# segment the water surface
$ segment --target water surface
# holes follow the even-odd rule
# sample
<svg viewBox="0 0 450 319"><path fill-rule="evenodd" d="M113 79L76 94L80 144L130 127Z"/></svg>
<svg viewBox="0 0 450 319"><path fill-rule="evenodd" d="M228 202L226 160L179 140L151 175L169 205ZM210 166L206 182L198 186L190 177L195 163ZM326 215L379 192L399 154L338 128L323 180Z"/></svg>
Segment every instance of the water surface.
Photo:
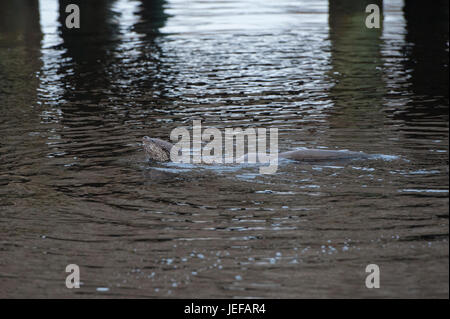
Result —
<svg viewBox="0 0 450 319"><path fill-rule="evenodd" d="M262 297L275 298L448 297L448 3L415 4L392 1L385 3L382 29L364 29L364 6L361 1L347 1L345 6L326 1L126 1L81 1L81 32L63 28L66 1L41 0L38 4L22 0L0 2L0 297L201 297L205 298ZM140 142L144 135L168 140L172 128L191 125L194 119L202 120L203 127L278 127L281 152L301 147L351 150L384 155L375 159L342 163L283 163L274 175L261 175L254 166L146 164ZM74 263L81 267L81 289L65 288L66 265ZM381 289L365 288L366 265L373 263L381 267Z"/></svg>

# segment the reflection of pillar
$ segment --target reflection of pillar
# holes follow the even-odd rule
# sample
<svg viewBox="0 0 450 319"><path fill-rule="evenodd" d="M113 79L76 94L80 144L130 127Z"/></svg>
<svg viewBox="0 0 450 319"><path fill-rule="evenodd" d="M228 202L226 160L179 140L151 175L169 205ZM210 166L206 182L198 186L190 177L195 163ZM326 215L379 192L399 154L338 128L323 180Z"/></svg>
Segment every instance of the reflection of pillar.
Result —
<svg viewBox="0 0 450 319"><path fill-rule="evenodd" d="M65 37L72 36L74 40L83 38L78 36L89 36L113 34L118 32L112 20L114 19L114 14L111 8L115 1L105 0L59 0L59 9L61 28L61 32ZM66 18L70 13L65 13L66 7L70 4L77 4L80 10L80 28L69 29L65 27L65 22Z"/></svg>
<svg viewBox="0 0 450 319"><path fill-rule="evenodd" d="M66 52L63 57L68 59L71 63L61 63L61 72L67 75L69 69L73 70L74 75L63 79L70 82L70 86L76 89L82 90L87 88L92 89L108 87L108 75L105 66L112 57L112 52L117 45L119 31L115 19L115 14L111 8L115 1L101 0L59 0L59 19L61 35ZM80 28L68 29L65 25L66 18L70 13L65 12L66 6L72 3L78 5L80 9ZM65 96L70 100L76 100L76 97Z"/></svg>
<svg viewBox="0 0 450 319"><path fill-rule="evenodd" d="M14 1L0 1L0 28L1 40L13 41L19 41L26 45L30 46L38 44L41 38L39 19L39 6L37 1L29 0L18 0Z"/></svg>
<svg viewBox="0 0 450 319"><path fill-rule="evenodd" d="M36 74L40 68L40 41L42 36L40 28L39 17L39 8L38 1L30 0L16 0L12 1L0 1L0 106L10 105L14 107L19 107L24 103L32 103L36 96L36 89L38 85L38 81Z"/></svg>
<svg viewBox="0 0 450 319"><path fill-rule="evenodd" d="M421 1L405 0L404 11L407 32L406 37L407 45L405 49L405 55L409 58L405 60L405 67L407 71L411 71L412 79L412 89L415 94L433 97L441 96L446 97L448 106L449 68L448 42L449 36L449 4L448 0Z"/></svg>
<svg viewBox="0 0 450 319"><path fill-rule="evenodd" d="M380 53L382 28L376 28L368 29L364 23L369 13L364 12L367 4L374 4L379 5L381 16L383 5L381 0L329 0L329 30L331 46L331 62L332 68L329 73L333 86L328 93L341 117L338 121L343 121L342 125L351 125L362 119L370 118L367 113L372 111L376 117L384 92L384 83L382 79L382 58Z"/></svg>
<svg viewBox="0 0 450 319"><path fill-rule="evenodd" d="M141 18L140 22L135 25L134 30L139 33L144 34L149 38L153 37L159 33L159 29L164 26L168 16L164 11L165 0L154 0L156 1L141 0L140 10L139 10L138 14Z"/></svg>
<svg viewBox="0 0 450 319"><path fill-rule="evenodd" d="M144 45L139 48L140 54L136 62L145 66L145 74L140 73L135 75L136 82L136 86L144 88L143 92L146 94L157 95L162 99L171 84L168 80L168 76L161 76L162 58L162 51L160 45L156 39L161 36L160 30L165 24L169 15L165 13L164 8L165 0L156 0L152 1L146 0L142 0L136 13L139 18L137 23L133 26L132 30L137 33L143 35Z"/></svg>

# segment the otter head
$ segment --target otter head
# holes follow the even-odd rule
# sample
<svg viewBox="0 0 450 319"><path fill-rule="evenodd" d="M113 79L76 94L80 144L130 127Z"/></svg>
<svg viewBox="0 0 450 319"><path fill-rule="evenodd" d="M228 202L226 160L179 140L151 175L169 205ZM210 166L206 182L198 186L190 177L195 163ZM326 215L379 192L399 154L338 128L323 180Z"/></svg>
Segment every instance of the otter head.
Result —
<svg viewBox="0 0 450 319"><path fill-rule="evenodd" d="M150 160L162 162L170 161L170 151L173 145L165 141L155 138L151 138L147 136L143 136L143 145L147 160Z"/></svg>

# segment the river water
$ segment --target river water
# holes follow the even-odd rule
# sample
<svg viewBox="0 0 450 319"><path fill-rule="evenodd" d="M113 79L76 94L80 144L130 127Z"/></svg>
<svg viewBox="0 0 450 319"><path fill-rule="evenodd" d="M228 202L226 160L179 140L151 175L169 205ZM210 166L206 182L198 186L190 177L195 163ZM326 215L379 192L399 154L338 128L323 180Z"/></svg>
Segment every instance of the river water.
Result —
<svg viewBox="0 0 450 319"><path fill-rule="evenodd" d="M64 29L66 1L44 0L38 1L0 1L0 297L146 297L277 298L448 297L449 278L448 211L448 1L418 4L395 1L384 2L382 29L365 29L364 1L346 1L344 6L332 1L199 1L81 1L81 30ZM172 128L192 125L192 120L201 120L203 127L278 128L280 152L301 148L345 149L379 155L374 158L343 163L280 163L276 174L263 175L252 165L190 165L145 163L141 140L144 135L168 140ZM66 289L67 264L80 266L81 289ZM368 289L365 285L367 264L380 266L380 289Z"/></svg>

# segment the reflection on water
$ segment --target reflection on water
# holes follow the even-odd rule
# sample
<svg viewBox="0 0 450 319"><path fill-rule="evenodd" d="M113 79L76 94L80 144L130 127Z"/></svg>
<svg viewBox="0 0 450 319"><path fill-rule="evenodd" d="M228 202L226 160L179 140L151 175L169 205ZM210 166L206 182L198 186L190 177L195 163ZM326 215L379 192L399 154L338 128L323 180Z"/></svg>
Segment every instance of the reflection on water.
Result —
<svg viewBox="0 0 450 319"><path fill-rule="evenodd" d="M71 297L75 296L170 297L448 297L448 2L428 4L394 1L384 4L382 29L364 29L365 1L188 1L80 1L82 30L64 29L66 0L0 1L0 228L0 297ZM145 164L140 143L143 134L167 140L172 128L190 124L200 118L204 127L278 127L281 151L302 147L347 149L386 156L345 163L282 163L275 175L260 175L254 166L219 166L160 164ZM366 264L377 263L382 271L382 289L374 291L364 288ZM65 266L71 263L80 265L82 288L74 291L65 288Z"/></svg>
<svg viewBox="0 0 450 319"><path fill-rule="evenodd" d="M17 1L0 1L0 12L2 16L0 21L0 107L3 114L9 112L10 108L15 108L19 102L26 105L30 103L35 103L36 89L38 82L36 75L40 68L39 55L39 44L42 35L39 26L39 9L37 3L23 0ZM2 117L2 121L7 120ZM10 110L16 112L18 110Z"/></svg>
<svg viewBox="0 0 450 319"><path fill-rule="evenodd" d="M333 85L329 91L329 95L335 107L330 111L329 126L342 128L336 131L332 139L339 139L341 143L350 143L360 142L362 148L365 143L366 145L369 137L372 143L380 146L380 150L386 151L386 138L384 130L380 130L386 117L382 112L383 102L386 91L383 76L383 58L381 51L383 43L381 38L383 29L370 29L361 27L361 23L367 15L365 9L367 5L373 3L383 8L382 1L358 1L329 1L329 17L331 52L331 68L329 72L329 76Z"/></svg>

